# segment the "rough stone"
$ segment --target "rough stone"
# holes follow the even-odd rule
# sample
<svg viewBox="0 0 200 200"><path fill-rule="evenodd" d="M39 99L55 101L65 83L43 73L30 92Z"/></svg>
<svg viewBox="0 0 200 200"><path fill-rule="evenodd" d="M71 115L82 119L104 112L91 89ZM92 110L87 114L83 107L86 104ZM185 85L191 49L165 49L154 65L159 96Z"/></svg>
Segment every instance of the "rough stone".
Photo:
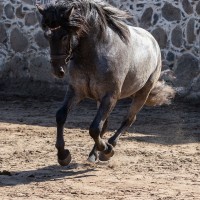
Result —
<svg viewBox="0 0 200 200"><path fill-rule="evenodd" d="M21 52L27 49L28 45L28 40L18 28L14 28L11 33L10 40L11 44L11 48L16 52Z"/></svg>
<svg viewBox="0 0 200 200"><path fill-rule="evenodd" d="M14 56L6 63L6 69L5 74L7 77L14 78L18 78L27 77L28 73L29 75L28 65L28 61L25 59L24 59L18 55Z"/></svg>
<svg viewBox="0 0 200 200"><path fill-rule="evenodd" d="M159 18L158 14L154 14L153 19L153 25L154 25L158 22Z"/></svg>
<svg viewBox="0 0 200 200"><path fill-rule="evenodd" d="M33 80L37 80L48 81L52 80L51 67L49 62L47 58L43 56L39 56L34 58L30 61L31 65L30 70L30 75L32 79L33 77Z"/></svg>
<svg viewBox="0 0 200 200"><path fill-rule="evenodd" d="M191 103L192 104L196 105L200 105L200 72L199 75L193 79L191 86L187 95L185 98L185 100Z"/></svg>
<svg viewBox="0 0 200 200"><path fill-rule="evenodd" d="M33 0L21 0L24 2L30 5L33 5Z"/></svg>
<svg viewBox="0 0 200 200"><path fill-rule="evenodd" d="M31 26L36 24L37 22L36 14L33 12L29 13L27 13L25 17L25 25L27 26Z"/></svg>
<svg viewBox="0 0 200 200"><path fill-rule="evenodd" d="M29 7L25 6L24 5L22 9L24 13L25 12L28 12L30 10Z"/></svg>
<svg viewBox="0 0 200 200"><path fill-rule="evenodd" d="M1 2L0 3L0 19L2 17L3 13L3 6Z"/></svg>
<svg viewBox="0 0 200 200"><path fill-rule="evenodd" d="M175 57L174 53L170 52L168 52L166 59L170 62L174 61Z"/></svg>
<svg viewBox="0 0 200 200"><path fill-rule="evenodd" d="M153 9L150 7L146 9L143 14L141 18L141 22L140 26L143 28L147 29L151 26L151 22L153 13Z"/></svg>
<svg viewBox="0 0 200 200"><path fill-rule="evenodd" d="M160 47L161 49L162 47L162 49L166 47L167 41L167 35L165 31L165 30L159 27L157 28L156 29L152 31L152 35L154 36L158 43Z"/></svg>
<svg viewBox="0 0 200 200"><path fill-rule="evenodd" d="M199 16L200 14L200 1L199 1L196 7L196 11Z"/></svg>
<svg viewBox="0 0 200 200"><path fill-rule="evenodd" d="M6 43L8 39L7 33L5 28L4 24L0 23L0 43Z"/></svg>
<svg viewBox="0 0 200 200"><path fill-rule="evenodd" d="M181 47L183 40L182 30L180 26L177 26L173 29L171 37L172 44L176 47Z"/></svg>
<svg viewBox="0 0 200 200"><path fill-rule="evenodd" d="M4 8L4 11L7 18L12 19L14 18L14 8L11 4L7 4Z"/></svg>
<svg viewBox="0 0 200 200"><path fill-rule="evenodd" d="M24 18L25 14L22 9L22 5L20 5L16 10L16 16L21 19Z"/></svg>
<svg viewBox="0 0 200 200"><path fill-rule="evenodd" d="M192 14L193 12L193 8L188 0L183 0L182 4L183 6L184 11L188 14Z"/></svg>
<svg viewBox="0 0 200 200"><path fill-rule="evenodd" d="M192 55L187 53L187 54L182 55L178 60L177 65L175 72L176 76L176 86L187 87L191 84L191 80L195 77L200 73L200 68L198 59Z"/></svg>
<svg viewBox="0 0 200 200"><path fill-rule="evenodd" d="M169 21L174 21L181 20L181 12L179 8L175 7L171 4L166 2L162 9L162 14L165 19Z"/></svg>
<svg viewBox="0 0 200 200"><path fill-rule="evenodd" d="M39 31L35 36L35 40L38 46L42 48L47 48L49 45L47 41L44 36L43 32L41 31Z"/></svg>
<svg viewBox="0 0 200 200"><path fill-rule="evenodd" d="M190 19L187 25L187 41L191 44L195 41L196 37L194 31L195 33L195 19L193 18L191 19Z"/></svg>

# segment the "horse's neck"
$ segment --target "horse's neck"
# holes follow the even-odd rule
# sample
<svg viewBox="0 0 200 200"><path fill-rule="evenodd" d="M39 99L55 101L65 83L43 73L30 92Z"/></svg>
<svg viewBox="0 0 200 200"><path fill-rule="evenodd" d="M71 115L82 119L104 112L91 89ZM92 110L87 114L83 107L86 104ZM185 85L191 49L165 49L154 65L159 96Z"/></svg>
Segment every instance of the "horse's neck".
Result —
<svg viewBox="0 0 200 200"><path fill-rule="evenodd" d="M77 47L78 52L79 56L80 56L85 59L88 59L88 56L91 60L93 55L94 57L96 53L98 53L100 48L102 48L109 43L111 43L115 37L115 35L113 31L109 28L107 29L105 33L102 33L100 29L96 29L94 28L85 35L83 37L79 38L79 41ZM103 36L101 35L104 34Z"/></svg>

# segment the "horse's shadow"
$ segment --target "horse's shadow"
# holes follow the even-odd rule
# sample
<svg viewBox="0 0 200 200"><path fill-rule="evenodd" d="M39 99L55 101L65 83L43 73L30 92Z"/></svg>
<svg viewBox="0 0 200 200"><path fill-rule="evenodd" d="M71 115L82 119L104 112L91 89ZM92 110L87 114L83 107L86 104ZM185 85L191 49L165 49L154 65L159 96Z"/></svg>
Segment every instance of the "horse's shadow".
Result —
<svg viewBox="0 0 200 200"><path fill-rule="evenodd" d="M136 122L128 129L128 135L121 136L120 140L125 141L135 141L139 142L152 143L164 145L175 145L179 144L200 143L200 107L190 106L186 104L177 103L169 106L154 107L152 108L144 107L142 111L138 113ZM115 110L116 114L112 116L113 118L111 124L115 121L120 122L122 118L122 112L125 112L121 108L126 104L122 104L117 106L119 107ZM112 125L112 132L116 128Z"/></svg>
<svg viewBox="0 0 200 200"><path fill-rule="evenodd" d="M89 174L89 172L92 172L97 170L86 164L81 165L76 163L71 163L70 165L66 167L62 167L57 165L53 165L33 170L21 171L5 172L4 170L5 175L1 174L0 183L0 187L7 186L14 186L24 184L29 184L33 182L38 182L53 181L65 178L70 179L85 178L91 176L96 176L93 174Z"/></svg>

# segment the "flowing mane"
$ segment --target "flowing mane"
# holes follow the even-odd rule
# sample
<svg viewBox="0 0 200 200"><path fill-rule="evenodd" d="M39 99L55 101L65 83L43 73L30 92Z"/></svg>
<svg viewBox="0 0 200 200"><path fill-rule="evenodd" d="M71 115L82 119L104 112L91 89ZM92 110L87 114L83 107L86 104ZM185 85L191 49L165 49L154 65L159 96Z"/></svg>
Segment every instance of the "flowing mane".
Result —
<svg viewBox="0 0 200 200"><path fill-rule="evenodd" d="M49 16L47 21L42 23L51 28L59 25L69 30L79 30L79 34L84 32L86 33L94 27L99 27L101 37L104 37L107 27L110 27L114 32L118 34L121 39L126 43L127 43L130 34L127 26L123 21L130 16L124 11L122 11L101 0L63 0L58 2L54 5L49 5L46 7L46 11L49 11ZM63 17L65 12L69 10L74 9L73 13L67 18Z"/></svg>

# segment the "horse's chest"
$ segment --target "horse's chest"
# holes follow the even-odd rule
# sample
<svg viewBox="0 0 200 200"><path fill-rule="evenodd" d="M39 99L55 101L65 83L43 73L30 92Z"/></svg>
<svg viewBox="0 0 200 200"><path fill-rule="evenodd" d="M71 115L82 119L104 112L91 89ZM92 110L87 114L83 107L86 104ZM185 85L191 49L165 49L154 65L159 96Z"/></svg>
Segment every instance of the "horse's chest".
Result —
<svg viewBox="0 0 200 200"><path fill-rule="evenodd" d="M84 98L90 98L98 100L100 98L99 95L99 88L100 84L98 84L96 80L92 78L82 74L76 74L75 78L73 75L70 79L70 83L78 94L78 95L83 97Z"/></svg>

